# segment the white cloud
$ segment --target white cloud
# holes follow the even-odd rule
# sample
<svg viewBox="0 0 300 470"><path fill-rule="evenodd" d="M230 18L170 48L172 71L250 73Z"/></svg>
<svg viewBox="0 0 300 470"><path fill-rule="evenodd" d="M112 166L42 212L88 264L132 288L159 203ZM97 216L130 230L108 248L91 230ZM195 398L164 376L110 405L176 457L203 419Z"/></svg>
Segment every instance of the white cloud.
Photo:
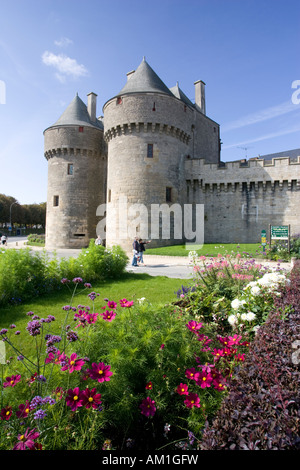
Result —
<svg viewBox="0 0 300 470"><path fill-rule="evenodd" d="M246 116L235 121L229 123L222 126L222 132L230 131L236 129L246 126L262 122L291 112L297 110L297 107L290 100L281 104L261 110L257 112Z"/></svg>
<svg viewBox="0 0 300 470"><path fill-rule="evenodd" d="M71 39L70 39L66 37L63 37L59 40L54 41L55 45L56 45L60 47L66 47L74 43L73 42Z"/></svg>
<svg viewBox="0 0 300 470"><path fill-rule="evenodd" d="M62 83L66 80L67 76L71 76L73 78L77 78L88 75L88 71L84 65L77 63L76 59L73 59L63 54L55 54L49 51L45 51L42 56L42 60L45 65L54 67L57 71L56 76Z"/></svg>

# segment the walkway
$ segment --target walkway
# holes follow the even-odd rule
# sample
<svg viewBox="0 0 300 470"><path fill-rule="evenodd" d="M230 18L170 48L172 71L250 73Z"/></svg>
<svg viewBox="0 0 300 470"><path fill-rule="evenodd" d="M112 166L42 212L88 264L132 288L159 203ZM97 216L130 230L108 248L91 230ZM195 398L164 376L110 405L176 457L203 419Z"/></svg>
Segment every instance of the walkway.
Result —
<svg viewBox="0 0 300 470"><path fill-rule="evenodd" d="M144 273L154 276L165 276L170 278L187 279L191 279L193 276L193 268L188 257L168 256L144 255L145 266L131 267L132 253L127 253L130 260L126 268L127 272ZM17 248L15 249L25 248L26 237L11 237L8 241L8 248ZM77 257L81 250L79 249L56 249L56 253L59 258ZM258 263L271 267L275 270L278 265L277 262L266 260L257 260ZM280 263L280 267L287 270L291 270L292 263ZM34 251L41 251L44 249L40 247L28 247ZM51 255L54 250L46 250Z"/></svg>

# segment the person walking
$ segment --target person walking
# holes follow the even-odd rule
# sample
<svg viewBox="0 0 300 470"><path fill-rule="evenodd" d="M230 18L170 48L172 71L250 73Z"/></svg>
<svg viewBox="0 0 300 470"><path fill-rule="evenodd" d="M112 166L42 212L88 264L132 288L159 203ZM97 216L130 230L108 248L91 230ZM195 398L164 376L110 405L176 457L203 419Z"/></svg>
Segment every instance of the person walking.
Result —
<svg viewBox="0 0 300 470"><path fill-rule="evenodd" d="M139 254L139 262L143 264L145 266L143 258L143 252L146 250L145 245L146 244L150 243L151 241L152 240L148 241L143 241L142 239L138 239L140 240L138 241L140 249Z"/></svg>
<svg viewBox="0 0 300 470"><path fill-rule="evenodd" d="M137 261L138 259L138 255L140 251L140 245L139 247L138 237L135 237L134 241L133 242L133 253L132 266L137 267L138 267Z"/></svg>

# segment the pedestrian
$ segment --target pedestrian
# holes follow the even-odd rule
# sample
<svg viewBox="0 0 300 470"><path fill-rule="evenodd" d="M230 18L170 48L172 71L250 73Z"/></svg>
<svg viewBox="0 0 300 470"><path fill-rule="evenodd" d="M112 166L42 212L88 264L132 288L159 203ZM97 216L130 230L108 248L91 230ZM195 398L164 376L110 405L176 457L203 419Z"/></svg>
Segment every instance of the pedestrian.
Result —
<svg viewBox="0 0 300 470"><path fill-rule="evenodd" d="M1 241L2 245L7 245L7 239L6 235L3 234L1 237Z"/></svg>
<svg viewBox="0 0 300 470"><path fill-rule="evenodd" d="M102 245L103 243L101 238L99 234L97 238L95 241L95 245Z"/></svg>
<svg viewBox="0 0 300 470"><path fill-rule="evenodd" d="M140 249L139 254L139 262L144 264L144 266L145 266L143 258L143 252L146 250L145 245L146 244L150 243L151 241L152 240L148 241L144 241L141 239L138 240Z"/></svg>
<svg viewBox="0 0 300 470"><path fill-rule="evenodd" d="M133 253L132 266L138 267L137 260L138 260L138 256L140 251L140 245L139 247L138 237L135 237L135 238L132 245L133 247Z"/></svg>

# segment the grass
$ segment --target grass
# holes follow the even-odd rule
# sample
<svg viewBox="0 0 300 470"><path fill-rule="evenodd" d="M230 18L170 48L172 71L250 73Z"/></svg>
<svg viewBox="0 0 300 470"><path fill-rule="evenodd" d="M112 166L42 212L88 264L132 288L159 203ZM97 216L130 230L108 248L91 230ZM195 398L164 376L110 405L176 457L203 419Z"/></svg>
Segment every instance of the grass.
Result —
<svg viewBox="0 0 300 470"><path fill-rule="evenodd" d="M200 249L195 250L199 256L216 256L219 254L223 255L230 254L239 253L244 256L262 257L262 247L259 243L255 244L238 244L206 244ZM189 252L193 250L190 244L187 250L185 243L184 245L176 245L164 247L154 248L147 248L145 255L175 256L188 256Z"/></svg>
<svg viewBox="0 0 300 470"><path fill-rule="evenodd" d="M73 306L81 305L93 305L87 295L89 292L94 291L100 294L95 301L95 310L99 309L105 304L104 298L118 302L120 299L125 298L136 301L141 297L145 297L150 303L157 304L165 304L176 300L175 292L183 285L189 285L191 280L169 278L162 276L154 277L143 273L139 274L125 273L122 277L116 280L101 282L92 285L92 289L80 293L80 288L73 302ZM30 318L25 313L32 311L41 317L45 317L50 314L61 320L65 317L65 312L61 309L65 305L69 305L71 296L70 292L66 286L62 291L46 296L34 299L30 302L18 305L11 305L0 309L0 328L8 328L10 324L15 324L18 330L24 330Z"/></svg>

